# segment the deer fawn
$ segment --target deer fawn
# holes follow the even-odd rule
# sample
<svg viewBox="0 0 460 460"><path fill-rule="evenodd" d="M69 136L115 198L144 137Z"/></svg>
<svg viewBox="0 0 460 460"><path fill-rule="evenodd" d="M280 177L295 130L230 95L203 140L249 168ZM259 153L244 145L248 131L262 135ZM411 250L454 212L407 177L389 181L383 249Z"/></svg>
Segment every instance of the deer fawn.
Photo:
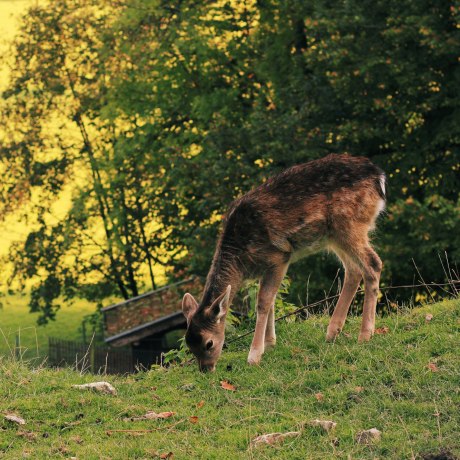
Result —
<svg viewBox="0 0 460 460"><path fill-rule="evenodd" d="M327 329L326 341L333 341L343 328L350 305L363 277L365 288L362 324L359 336L359 342L368 341L374 333L375 314L382 262L370 244L368 234L375 226L376 218L385 207L385 174L366 158L346 155L330 155L322 159L291 167L233 202L227 212L200 303L187 293L183 298L182 309L187 321L186 343L197 359L201 371L214 370L224 345L226 313L233 298L245 279L260 279L260 284L257 303L257 317L255 330L248 358L248 364L258 364L266 347L275 345L276 339L275 330L274 303L277 291L290 263L324 249L332 250L339 257L345 269L343 288Z"/></svg>

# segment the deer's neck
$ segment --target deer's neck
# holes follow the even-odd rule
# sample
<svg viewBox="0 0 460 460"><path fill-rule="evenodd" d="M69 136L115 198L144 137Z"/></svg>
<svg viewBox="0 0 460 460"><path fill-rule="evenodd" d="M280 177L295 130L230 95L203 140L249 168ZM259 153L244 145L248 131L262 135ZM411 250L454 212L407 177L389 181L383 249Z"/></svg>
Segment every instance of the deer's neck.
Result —
<svg viewBox="0 0 460 460"><path fill-rule="evenodd" d="M214 256L210 270L208 274L202 299L200 304L203 308L209 305L226 290L228 285L231 285L230 303L235 295L238 291L243 281L243 274L238 265L236 257L230 252L226 251L222 251L220 245L219 245Z"/></svg>

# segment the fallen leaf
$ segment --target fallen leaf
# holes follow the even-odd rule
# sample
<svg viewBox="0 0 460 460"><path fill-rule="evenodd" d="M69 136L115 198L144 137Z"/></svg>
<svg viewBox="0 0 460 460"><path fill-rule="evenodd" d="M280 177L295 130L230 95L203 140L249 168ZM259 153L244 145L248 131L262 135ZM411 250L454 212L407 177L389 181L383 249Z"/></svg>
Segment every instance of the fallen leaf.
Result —
<svg viewBox="0 0 460 460"><path fill-rule="evenodd" d="M22 437L30 441L32 441L36 440L37 434L33 432L23 431L19 431L17 434L17 436Z"/></svg>
<svg viewBox="0 0 460 460"><path fill-rule="evenodd" d="M199 404L198 402L196 406L198 410L199 409L202 408L204 406L205 402L203 399L201 402L200 400Z"/></svg>
<svg viewBox="0 0 460 460"><path fill-rule="evenodd" d="M236 387L228 382L224 380L220 382L222 388L229 391L236 391Z"/></svg>
<svg viewBox="0 0 460 460"><path fill-rule="evenodd" d="M427 314L425 317L425 321L428 322L430 322L432 320L433 316L432 314Z"/></svg>
<svg viewBox="0 0 460 460"><path fill-rule="evenodd" d="M168 418L176 414L174 413L176 412L163 412L156 414L153 412L149 412L145 415L150 415L146 418L162 418L160 419Z"/></svg>
<svg viewBox="0 0 460 460"><path fill-rule="evenodd" d="M135 421L148 420L163 419L171 417L175 415L175 412L165 412L157 413L153 411L148 411L147 413L141 416L135 417L129 417L122 419L125 421Z"/></svg>
<svg viewBox="0 0 460 460"><path fill-rule="evenodd" d="M379 335L383 335L388 333L389 331L389 327L385 326L380 328L375 329L375 334Z"/></svg>
<svg viewBox="0 0 460 460"><path fill-rule="evenodd" d="M309 422L311 426L321 427L324 431L328 432L336 428L337 423L332 421L322 420L316 419Z"/></svg>
<svg viewBox="0 0 460 460"><path fill-rule="evenodd" d="M174 455L173 452L167 452L169 453L164 453L160 455L160 459L169 459L173 458Z"/></svg>
<svg viewBox="0 0 460 460"><path fill-rule="evenodd" d="M25 425L26 423L26 421L22 418L14 414L8 414L4 416L6 420L16 423L20 425Z"/></svg>
<svg viewBox="0 0 460 460"><path fill-rule="evenodd" d="M272 445L276 443L283 442L285 438L292 437L300 436L300 432L296 431L297 432L277 433L272 433L258 436L251 440L251 446L258 446L264 444Z"/></svg>
<svg viewBox="0 0 460 460"><path fill-rule="evenodd" d="M433 372L438 372L439 370L436 364L431 362L426 366Z"/></svg>
<svg viewBox="0 0 460 460"><path fill-rule="evenodd" d="M301 354L305 351L304 350L298 347L293 347L291 350L291 355L294 356L300 354Z"/></svg>
<svg viewBox="0 0 460 460"><path fill-rule="evenodd" d="M96 382L87 384L79 385L72 385L72 387L77 389L84 390L95 390L100 392L103 393L109 394L116 395L117 393L116 389L109 383L107 382Z"/></svg>
<svg viewBox="0 0 460 460"><path fill-rule="evenodd" d="M62 445L56 449L61 453L66 454L70 452L70 450L67 446L63 445Z"/></svg>
<svg viewBox="0 0 460 460"><path fill-rule="evenodd" d="M381 437L381 431L375 428L371 428L371 429L358 432L356 436L356 441L360 444L372 444L372 443L380 441Z"/></svg>
<svg viewBox="0 0 460 460"><path fill-rule="evenodd" d="M322 401L324 399L324 395L320 392L316 393L315 392L315 397L317 400L318 401Z"/></svg>
<svg viewBox="0 0 460 460"><path fill-rule="evenodd" d="M356 386L355 389L355 391L358 393L362 393L360 392L364 391L364 387L360 386Z"/></svg>
<svg viewBox="0 0 460 460"><path fill-rule="evenodd" d="M78 444L83 444L83 439L79 436L74 436L70 438L70 440Z"/></svg>
<svg viewBox="0 0 460 460"><path fill-rule="evenodd" d="M189 419L190 422L195 424L198 423L198 417L196 416L191 416Z"/></svg>

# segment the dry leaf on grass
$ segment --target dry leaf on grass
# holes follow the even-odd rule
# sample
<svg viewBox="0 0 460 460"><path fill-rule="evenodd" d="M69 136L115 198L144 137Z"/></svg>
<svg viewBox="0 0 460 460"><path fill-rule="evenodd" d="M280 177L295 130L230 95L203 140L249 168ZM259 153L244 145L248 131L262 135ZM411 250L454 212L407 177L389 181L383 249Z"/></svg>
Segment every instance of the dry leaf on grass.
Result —
<svg viewBox="0 0 460 460"><path fill-rule="evenodd" d="M355 391L358 393L362 393L360 392L364 391L364 387L360 386L356 386L355 389Z"/></svg>
<svg viewBox="0 0 460 460"><path fill-rule="evenodd" d="M17 434L17 436L22 437L30 441L35 441L37 437L37 434L33 432L25 431L19 431Z"/></svg>
<svg viewBox="0 0 460 460"><path fill-rule="evenodd" d="M328 432L336 428L337 423L332 421L315 419L309 422L310 425L313 426L322 428L324 431Z"/></svg>
<svg viewBox="0 0 460 460"><path fill-rule="evenodd" d="M383 327L382 327L375 329L375 334L379 335L383 335L388 333L389 331L389 327L385 326Z"/></svg>
<svg viewBox="0 0 460 460"><path fill-rule="evenodd" d="M14 414L8 414L4 416L6 420L16 423L20 425L25 425L26 423L26 421L22 418Z"/></svg>
<svg viewBox="0 0 460 460"><path fill-rule="evenodd" d="M318 401L322 401L324 399L324 395L320 392L316 393L315 392L315 397L317 400Z"/></svg>
<svg viewBox="0 0 460 460"><path fill-rule="evenodd" d="M429 369L433 372L438 372L439 370L436 364L431 362L427 364L428 369Z"/></svg>
<svg viewBox="0 0 460 460"><path fill-rule="evenodd" d="M129 417L122 419L125 421L137 421L148 420L165 419L171 417L175 415L175 412L165 412L157 413L153 411L148 411L147 413L141 416L137 417Z"/></svg>
<svg viewBox="0 0 460 460"><path fill-rule="evenodd" d="M220 382L222 388L229 391L236 391L236 387L232 384L227 381L224 380Z"/></svg>
<svg viewBox="0 0 460 460"><path fill-rule="evenodd" d="M161 454L159 458L162 459L172 459L174 455L173 452L167 452L169 453L165 453Z"/></svg>
<svg viewBox="0 0 460 460"><path fill-rule="evenodd" d="M380 441L381 437L381 431L375 428L371 428L371 429L358 432L356 436L356 441L360 444L372 444L372 443Z"/></svg>
<svg viewBox="0 0 460 460"><path fill-rule="evenodd" d="M428 322L430 322L432 320L433 316L432 314L427 314L425 317L425 321Z"/></svg>
<svg viewBox="0 0 460 460"><path fill-rule="evenodd" d="M199 409L202 408L204 406L205 402L203 399L201 402L200 400L199 404L198 402L196 406L198 410Z"/></svg>
<svg viewBox="0 0 460 460"><path fill-rule="evenodd" d="M78 436L74 436L70 438L70 440L76 443L81 445L82 443L83 445L83 440L80 436L76 435Z"/></svg>
<svg viewBox="0 0 460 460"><path fill-rule="evenodd" d="M198 417L196 416L190 416L189 420L190 422L195 424L198 423Z"/></svg>
<svg viewBox="0 0 460 460"><path fill-rule="evenodd" d="M282 442L289 437L296 437L300 435L300 432L296 431L297 432L277 433L272 433L258 436L251 440L251 446L255 446L254 447L265 444L271 445Z"/></svg>
<svg viewBox="0 0 460 460"><path fill-rule="evenodd" d="M79 385L72 385L72 388L74 388L82 390L93 390L108 394L116 395L117 393L116 389L109 383L107 382L93 382L95 383L91 383Z"/></svg>

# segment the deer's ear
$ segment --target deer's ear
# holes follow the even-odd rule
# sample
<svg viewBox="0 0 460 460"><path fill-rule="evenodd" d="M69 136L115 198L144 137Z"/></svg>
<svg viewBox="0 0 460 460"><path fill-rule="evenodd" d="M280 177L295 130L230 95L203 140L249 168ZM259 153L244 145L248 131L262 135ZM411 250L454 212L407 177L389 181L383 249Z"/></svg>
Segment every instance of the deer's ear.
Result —
<svg viewBox="0 0 460 460"><path fill-rule="evenodd" d="M182 309L183 313L187 320L187 322L190 322L191 317L194 315L198 308L198 304L192 295L188 293L186 293L183 298L182 303Z"/></svg>
<svg viewBox="0 0 460 460"><path fill-rule="evenodd" d="M220 321L227 313L229 306L230 297L231 291L231 285L229 285L224 292L224 293L219 296L213 303L210 308L210 311L216 321Z"/></svg>

